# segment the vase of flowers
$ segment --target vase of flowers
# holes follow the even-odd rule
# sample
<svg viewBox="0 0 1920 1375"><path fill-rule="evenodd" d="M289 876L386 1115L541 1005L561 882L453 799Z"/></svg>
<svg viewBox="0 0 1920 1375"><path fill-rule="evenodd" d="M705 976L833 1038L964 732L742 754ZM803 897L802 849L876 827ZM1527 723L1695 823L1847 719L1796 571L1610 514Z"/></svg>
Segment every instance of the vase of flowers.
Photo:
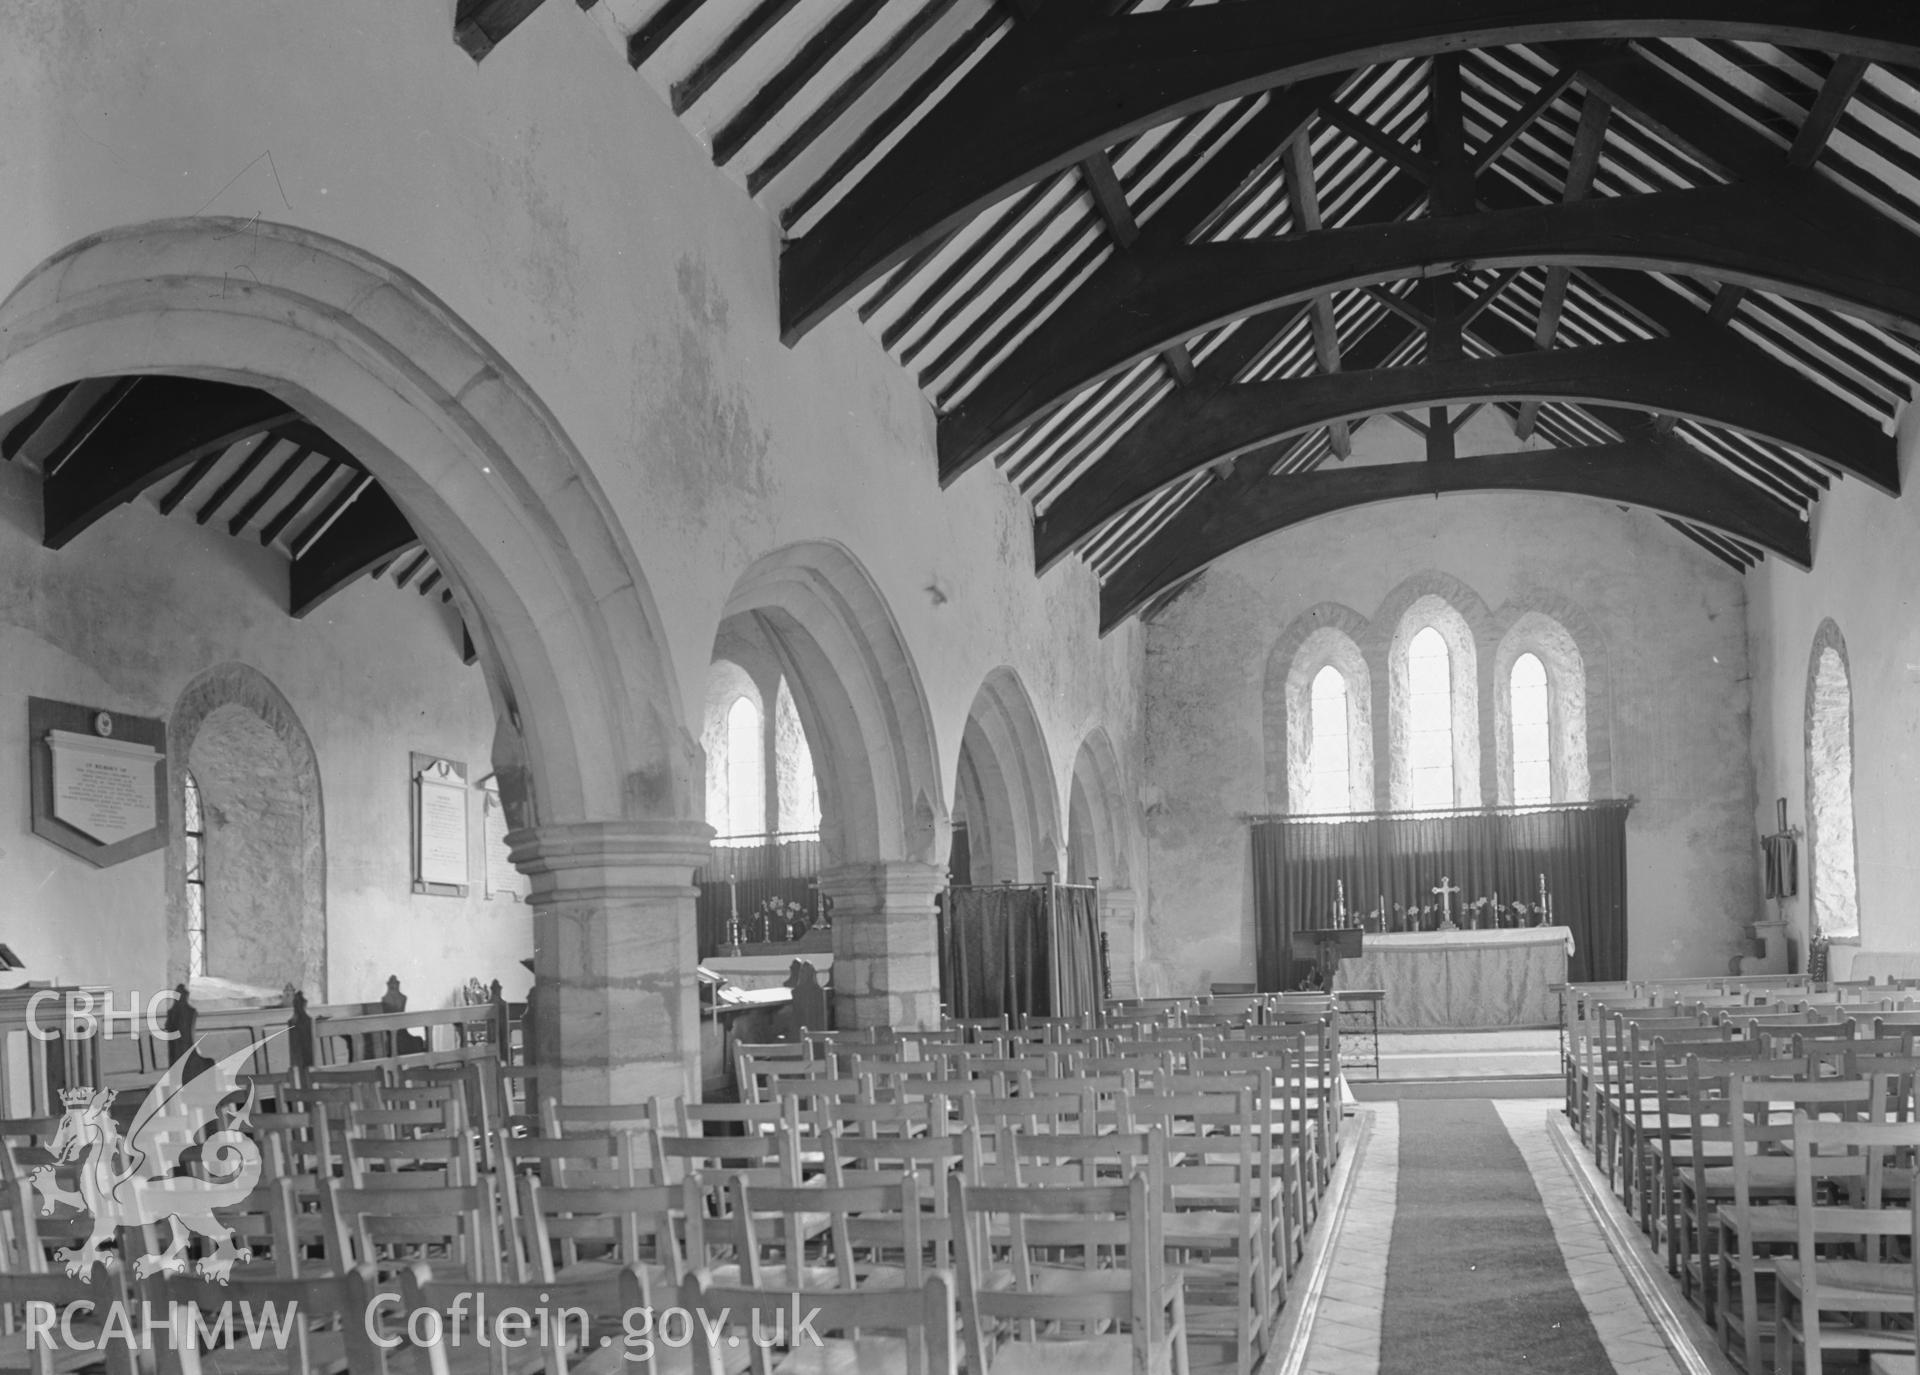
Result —
<svg viewBox="0 0 1920 1375"><path fill-rule="evenodd" d="M794 940L800 933L800 921L802 910L800 904L777 897L770 897L763 900L756 909L755 914L761 925L764 940L770 943L785 943Z"/></svg>

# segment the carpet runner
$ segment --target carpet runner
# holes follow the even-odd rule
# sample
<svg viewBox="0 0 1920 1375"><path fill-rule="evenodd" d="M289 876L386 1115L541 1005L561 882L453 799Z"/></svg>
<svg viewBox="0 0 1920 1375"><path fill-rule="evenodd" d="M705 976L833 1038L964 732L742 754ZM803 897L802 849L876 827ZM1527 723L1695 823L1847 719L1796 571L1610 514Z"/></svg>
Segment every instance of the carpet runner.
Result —
<svg viewBox="0 0 1920 1375"><path fill-rule="evenodd" d="M1411 1102L1401 1108L1399 1176L1387 1269L1379 1369L1383 1375L1482 1375L1511 1370L1597 1375L1613 1368L1572 1284L1531 1174L1490 1101L1481 1099Z"/></svg>

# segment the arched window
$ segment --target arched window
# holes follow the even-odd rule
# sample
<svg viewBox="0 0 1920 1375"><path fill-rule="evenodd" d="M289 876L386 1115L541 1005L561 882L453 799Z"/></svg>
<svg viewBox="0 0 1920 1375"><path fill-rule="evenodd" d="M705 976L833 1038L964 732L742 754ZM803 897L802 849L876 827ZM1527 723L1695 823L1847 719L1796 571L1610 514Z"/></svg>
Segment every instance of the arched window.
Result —
<svg viewBox="0 0 1920 1375"><path fill-rule="evenodd" d="M184 802L185 884L188 975L189 979L205 977L207 973L207 919L204 806L200 787L191 770L182 769Z"/></svg>
<svg viewBox="0 0 1920 1375"><path fill-rule="evenodd" d="M775 702L774 731L775 752L774 767L777 808L777 829L784 835L818 832L822 818L818 787L811 752L789 684L783 676L778 685Z"/></svg>
<svg viewBox="0 0 1920 1375"><path fill-rule="evenodd" d="M1320 622L1304 633L1291 626L1270 660L1267 690L1268 745L1284 772L1273 773L1273 801L1295 814L1329 814L1371 810L1374 805L1374 747L1372 737L1371 676L1359 645L1343 625L1326 623L1331 616L1317 610L1303 619Z"/></svg>
<svg viewBox="0 0 1920 1375"><path fill-rule="evenodd" d="M1510 676L1511 724L1513 743L1513 803L1522 805L1550 803L1553 799L1551 720L1547 671L1540 658L1531 652L1522 654L1514 663Z"/></svg>
<svg viewBox="0 0 1920 1375"><path fill-rule="evenodd" d="M766 831L764 722L761 711L751 699L741 695L728 708L726 719L726 751L724 815L724 830L718 821L710 822L725 836L761 835Z"/></svg>
<svg viewBox="0 0 1920 1375"><path fill-rule="evenodd" d="M1591 797L1592 781L1589 756L1587 666L1580 647L1565 626L1544 612L1529 610L1517 618L1502 639L1494 658L1495 681L1505 683L1494 704L1498 799L1503 804L1542 805L1586 802Z"/></svg>
<svg viewBox="0 0 1920 1375"><path fill-rule="evenodd" d="M1350 730L1347 681L1338 669L1331 664L1324 666L1313 679L1310 700L1311 730L1309 760L1310 783L1307 810L1314 813L1342 813L1350 810Z"/></svg>
<svg viewBox="0 0 1920 1375"><path fill-rule="evenodd" d="M1416 810L1446 808L1455 806L1452 716L1451 657L1446 640L1431 624L1415 634L1408 648L1409 755L1411 775L1411 807Z"/></svg>
<svg viewBox="0 0 1920 1375"><path fill-rule="evenodd" d="M1829 937L1851 937L1860 934L1853 801L1852 711L1849 672L1838 630L1823 624L1815 655L1809 682L1807 772L1812 917L1816 933Z"/></svg>

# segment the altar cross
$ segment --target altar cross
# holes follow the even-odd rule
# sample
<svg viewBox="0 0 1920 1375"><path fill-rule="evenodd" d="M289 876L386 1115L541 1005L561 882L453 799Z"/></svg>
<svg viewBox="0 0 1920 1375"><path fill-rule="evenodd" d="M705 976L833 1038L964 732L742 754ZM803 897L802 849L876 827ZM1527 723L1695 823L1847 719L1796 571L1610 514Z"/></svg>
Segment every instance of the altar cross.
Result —
<svg viewBox="0 0 1920 1375"><path fill-rule="evenodd" d="M1460 887L1451 885L1450 877L1443 875L1441 884L1431 890L1436 895L1441 897L1442 903L1443 921L1451 922L1451 896L1463 892Z"/></svg>

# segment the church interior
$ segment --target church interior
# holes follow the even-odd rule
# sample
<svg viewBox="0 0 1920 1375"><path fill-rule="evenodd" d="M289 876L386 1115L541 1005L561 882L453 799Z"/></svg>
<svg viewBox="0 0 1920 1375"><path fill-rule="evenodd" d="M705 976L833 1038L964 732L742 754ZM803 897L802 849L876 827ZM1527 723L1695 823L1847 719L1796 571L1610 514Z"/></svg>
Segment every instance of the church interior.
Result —
<svg viewBox="0 0 1920 1375"><path fill-rule="evenodd" d="M1920 1318L1920 884L1902 820L1920 811L1920 532L1902 500L1920 433L1920 11L1859 0L1501 5L1481 0L436 0L68 2L2 9L0 521L0 884L0 1329L37 1303L301 1296L305 1339L261 1365L211 1337L192 1356L235 1371L580 1370L1047 1372L1913 1371ZM574 1303L584 1323L506 1350L459 1351L475 1293L497 1310ZM21 1370L199 1370L139 1339L116 1356L94 1317ZM719 1333L798 1296L821 1307L826 1356Z"/></svg>

